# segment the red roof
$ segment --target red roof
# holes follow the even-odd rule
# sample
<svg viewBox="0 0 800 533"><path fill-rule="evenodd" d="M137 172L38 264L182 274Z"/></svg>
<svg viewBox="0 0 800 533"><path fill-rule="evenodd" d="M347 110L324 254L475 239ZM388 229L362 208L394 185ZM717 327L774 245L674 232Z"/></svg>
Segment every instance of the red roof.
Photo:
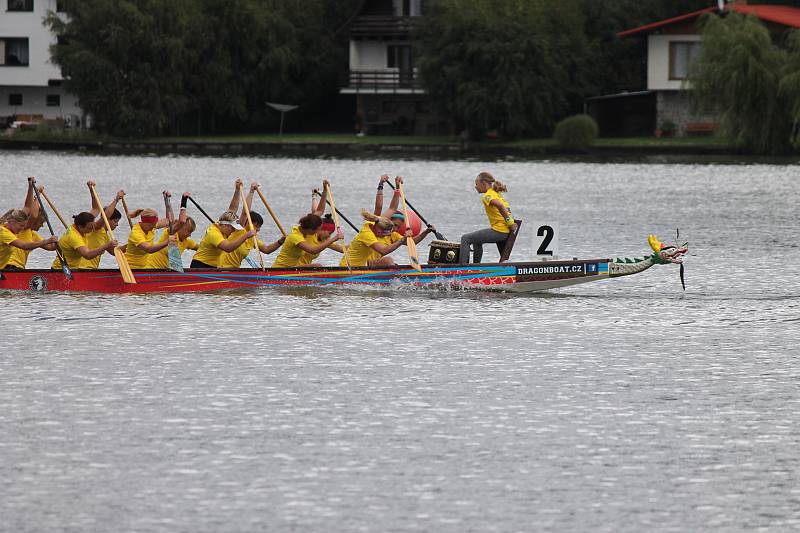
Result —
<svg viewBox="0 0 800 533"><path fill-rule="evenodd" d="M745 14L752 14L762 20L795 28L800 28L800 9L794 7L779 5L762 5L728 4L725 9ZM719 11L717 7L711 7L639 27L623 31L617 34L620 38L643 33L648 33L656 29L698 17L703 14Z"/></svg>

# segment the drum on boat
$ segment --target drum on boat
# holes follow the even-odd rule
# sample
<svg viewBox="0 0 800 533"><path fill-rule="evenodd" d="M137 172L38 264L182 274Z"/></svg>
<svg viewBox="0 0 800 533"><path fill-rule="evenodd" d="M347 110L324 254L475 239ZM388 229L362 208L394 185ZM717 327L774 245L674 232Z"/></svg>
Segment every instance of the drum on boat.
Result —
<svg viewBox="0 0 800 533"><path fill-rule="evenodd" d="M429 264L459 264L460 248L460 243L454 242L434 240L430 243L430 247L428 261Z"/></svg>

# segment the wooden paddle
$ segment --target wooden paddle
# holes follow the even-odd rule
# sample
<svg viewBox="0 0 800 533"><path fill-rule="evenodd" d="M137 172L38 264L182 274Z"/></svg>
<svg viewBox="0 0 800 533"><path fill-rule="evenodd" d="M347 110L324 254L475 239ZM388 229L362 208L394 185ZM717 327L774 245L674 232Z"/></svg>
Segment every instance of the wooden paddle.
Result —
<svg viewBox="0 0 800 533"><path fill-rule="evenodd" d="M408 207L415 213L426 226L431 226L427 221L411 203L407 202ZM439 231L434 231L434 234L438 240L442 240L446 241L447 240ZM394 189L394 187L391 183L387 181L386 183L390 188ZM407 227L410 227L410 221L407 225Z"/></svg>
<svg viewBox="0 0 800 533"><path fill-rule="evenodd" d="M63 217L50 199L45 192L44 187L40 187L38 191L41 195L45 199L47 203L57 216L61 222L65 229L70 229ZM37 193L37 199L40 197ZM41 207L41 201L39 201Z"/></svg>
<svg viewBox="0 0 800 533"><path fill-rule="evenodd" d="M61 267L63 273L67 279L72 280L73 276L61 249L59 244L56 242L56 251ZM50 232L51 236L55 236L53 229L46 211L42 203L40 194L36 187L35 180L33 180L33 189L39 203L40 212L41 212ZM48 203L52 206L48 199Z"/></svg>
<svg viewBox="0 0 800 533"><path fill-rule="evenodd" d="M251 219L250 210L247 204L245 196L243 190L243 185L240 183L238 186L238 190L241 203L242 202L244 211L248 222L248 226L251 232L255 230L255 229ZM265 271L265 268L262 255L258 244L258 240L257 236L253 236L253 243L257 253L261 269Z"/></svg>
<svg viewBox="0 0 800 533"><path fill-rule="evenodd" d="M114 250L114 255L117 262L124 282L129 284L133 284L137 283L134 277L126 257L118 245ZM97 205L101 206L100 213L107 231L111 240L116 240L105 213L94 186L90 185L90 190Z"/></svg>
<svg viewBox="0 0 800 533"><path fill-rule="evenodd" d="M406 240L411 266L421 272L421 267L415 241L414 242L413 237L407 237ZM402 182L399 183L399 188L405 216L405 220L410 222L407 203L406 201ZM407 229L410 229L410 223L406 225Z"/></svg>
<svg viewBox="0 0 800 533"><path fill-rule="evenodd" d="M130 229L133 229L133 226L132 221L130 217L128 207L125 199L123 195L122 199L123 209L124 209L126 218L129 224ZM102 212L103 210L102 205L100 205L100 208Z"/></svg>
<svg viewBox="0 0 800 533"><path fill-rule="evenodd" d="M173 227L173 216L169 194L163 193L168 221L168 264L170 269L180 272L184 272L184 270L180 251L176 243L169 241L170 237L173 233L172 229Z"/></svg>
<svg viewBox="0 0 800 533"><path fill-rule="evenodd" d="M330 205L332 210L332 214L336 228L336 232L340 230L340 223L339 219L338 212L335 207L334 200L329 182L326 180L322 183L326 186L328 196L327 200ZM352 267L349 260L348 247L344 239L343 239L341 244L345 260L348 270L352 271Z"/></svg>
<svg viewBox="0 0 800 533"><path fill-rule="evenodd" d="M347 223L354 231L358 233L360 231L358 227L355 226L352 222L337 209L335 210L339 217ZM313 193L321 198L323 198L322 194L317 190L315 189ZM330 206L330 201L326 199L326 201Z"/></svg>
<svg viewBox="0 0 800 533"><path fill-rule="evenodd" d="M256 189L256 190L262 202L280 231L285 238L287 233L269 204L266 199L260 188Z"/></svg>

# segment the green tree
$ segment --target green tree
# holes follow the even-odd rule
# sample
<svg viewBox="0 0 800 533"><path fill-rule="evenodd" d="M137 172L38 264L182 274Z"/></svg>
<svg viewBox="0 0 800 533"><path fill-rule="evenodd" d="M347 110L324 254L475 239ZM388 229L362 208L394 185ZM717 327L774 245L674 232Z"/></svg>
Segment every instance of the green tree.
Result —
<svg viewBox="0 0 800 533"><path fill-rule="evenodd" d="M355 0L305 0L301 5L275 0L68 0L65 21L52 13L47 22L60 39L52 51L55 62L61 66L68 90L78 96L82 108L92 115L99 131L126 136L142 136L165 133L250 129L278 117L267 116L266 100L301 103L301 113L314 117L338 92L339 75L346 66L346 42L337 31L357 7Z"/></svg>
<svg viewBox="0 0 800 533"><path fill-rule="evenodd" d="M467 130L476 138L493 129L510 136L532 133L550 133L556 117L568 109L570 100L581 83L579 66L585 51L585 41L582 31L582 15L574 0L432 0L417 31L417 65L419 74L437 109L452 120L456 126Z"/></svg>
<svg viewBox="0 0 800 533"><path fill-rule="evenodd" d="M183 90L182 67L185 58L184 35L192 10L192 0L172 0L168 2L153 0L83 0L67 4L69 17L67 23L52 13L47 20L60 42L52 48L53 60L62 67L67 90L78 96L82 108L92 115L98 130L120 135L146 135L165 131L177 115L188 107L188 99Z"/></svg>
<svg viewBox="0 0 800 533"><path fill-rule="evenodd" d="M731 13L724 17L713 15L706 16L702 33L703 43L699 56L692 66L689 77L695 102L701 107L719 111L722 129L748 149L759 153L778 153L788 151L796 140L796 127L800 114L800 39L796 31L790 32L785 46L778 46L767 28L755 17Z"/></svg>

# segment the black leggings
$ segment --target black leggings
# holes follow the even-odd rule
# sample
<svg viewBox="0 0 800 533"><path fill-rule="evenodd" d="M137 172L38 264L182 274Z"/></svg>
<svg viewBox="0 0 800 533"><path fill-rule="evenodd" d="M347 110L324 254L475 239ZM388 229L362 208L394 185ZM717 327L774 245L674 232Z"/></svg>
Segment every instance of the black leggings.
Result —
<svg viewBox="0 0 800 533"><path fill-rule="evenodd" d="M205 268L212 269L217 267L215 267L207 264L195 259L193 259L190 265L190 268Z"/></svg>

